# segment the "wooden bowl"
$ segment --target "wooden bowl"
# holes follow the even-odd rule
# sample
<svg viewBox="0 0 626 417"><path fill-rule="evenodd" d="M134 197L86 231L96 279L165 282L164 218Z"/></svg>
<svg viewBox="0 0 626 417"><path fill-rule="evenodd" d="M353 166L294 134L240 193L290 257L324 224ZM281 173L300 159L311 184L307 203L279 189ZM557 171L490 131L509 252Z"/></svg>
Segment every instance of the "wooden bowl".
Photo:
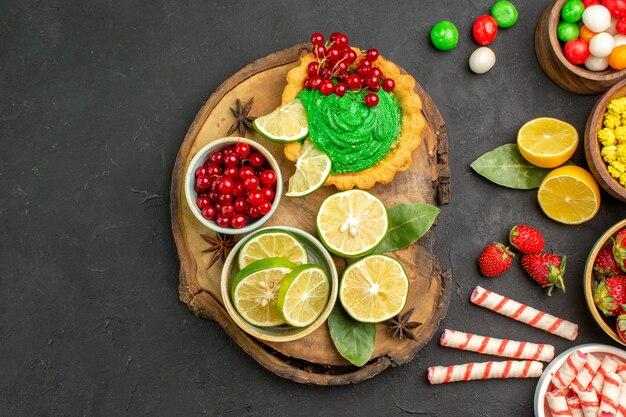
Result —
<svg viewBox="0 0 626 417"><path fill-rule="evenodd" d="M626 70L615 71L609 67L603 71L591 71L582 66L572 64L565 58L562 45L557 36L557 27L560 20L562 6L568 0L556 0L545 9L538 22L535 33L535 50L537 58L542 68L549 78L560 87L570 92L589 95L604 92L626 77Z"/></svg>
<svg viewBox="0 0 626 417"><path fill-rule="evenodd" d="M609 319L605 318L595 305L593 297L593 292L592 287L595 280L593 269L594 262L599 252L612 236L620 230L626 227L626 219L623 219L608 229L597 241L589 254L585 268L583 281L585 297L587 305L593 317L597 323L602 329L608 335L615 341L626 347L626 342L622 341L614 329L614 323L610 322Z"/></svg>
<svg viewBox="0 0 626 417"><path fill-rule="evenodd" d="M626 202L626 187L622 186L618 181L609 174L606 164L602 158L600 144L597 138L597 133L603 126L603 116L609 102L614 99L626 96L626 79L618 83L603 95L596 104L592 110L587 121L584 138L584 146L586 159L592 173L600 185L611 195L621 201Z"/></svg>
<svg viewBox="0 0 626 417"><path fill-rule="evenodd" d="M336 267L328 251L318 240L311 235L299 229L285 226L272 226L261 229L238 242L228 255L221 273L221 293L225 307L230 317L242 330L258 339L273 342L285 342L297 340L313 332L323 324L331 313L337 298L339 283ZM308 326L300 328L290 326L258 327L247 322L238 313L231 300L231 281L239 270L236 260L240 249L251 237L266 230L286 231L297 237L307 251L310 263L317 264L325 271L330 283L330 296L325 308L313 323Z"/></svg>

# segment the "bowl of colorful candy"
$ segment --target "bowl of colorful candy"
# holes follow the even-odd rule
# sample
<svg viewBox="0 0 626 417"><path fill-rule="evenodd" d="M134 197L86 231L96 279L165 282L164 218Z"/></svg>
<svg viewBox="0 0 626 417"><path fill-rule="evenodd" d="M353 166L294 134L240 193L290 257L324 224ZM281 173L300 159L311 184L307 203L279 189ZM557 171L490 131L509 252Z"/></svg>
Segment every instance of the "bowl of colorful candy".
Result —
<svg viewBox="0 0 626 417"><path fill-rule="evenodd" d="M580 94L597 94L607 90L626 77L626 2L622 0L555 0L543 13L538 23L535 34L535 50L539 63L549 78L562 88L568 91Z"/></svg>
<svg viewBox="0 0 626 417"><path fill-rule="evenodd" d="M583 283L586 302L594 319L606 334L619 343L626 346L626 313L622 306L626 305L626 219L623 219L608 229L597 241L589 253L584 272Z"/></svg>
<svg viewBox="0 0 626 417"><path fill-rule="evenodd" d="M601 97L592 110L587 121L584 140L585 155L591 171L598 182L608 193L619 200L626 202L626 80L618 83Z"/></svg>
<svg viewBox="0 0 626 417"><path fill-rule="evenodd" d="M269 151L256 142L248 139L236 137L229 137L213 141L198 151L187 168L185 180L185 193L188 204L193 214L199 222L213 231L225 234L244 234L262 226L272 215L278 206L282 191L282 177L278 164Z"/></svg>

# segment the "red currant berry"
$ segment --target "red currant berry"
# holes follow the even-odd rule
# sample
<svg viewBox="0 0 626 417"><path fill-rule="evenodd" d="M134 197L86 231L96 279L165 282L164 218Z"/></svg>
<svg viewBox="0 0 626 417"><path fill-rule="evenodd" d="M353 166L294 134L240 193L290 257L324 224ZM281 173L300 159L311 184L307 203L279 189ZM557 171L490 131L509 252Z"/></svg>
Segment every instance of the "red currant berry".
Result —
<svg viewBox="0 0 626 417"><path fill-rule="evenodd" d="M322 45L324 42L324 38L323 34L319 32L316 32L312 34L310 39L312 44L315 45Z"/></svg>
<svg viewBox="0 0 626 417"><path fill-rule="evenodd" d="M276 173L272 170L264 170L260 176L260 180L264 185L269 186L273 185L276 181Z"/></svg>
<svg viewBox="0 0 626 417"><path fill-rule="evenodd" d="M250 206L247 211L247 215L253 218L257 218L261 215L260 214L257 207L255 206Z"/></svg>
<svg viewBox="0 0 626 417"><path fill-rule="evenodd" d="M373 93L369 93L365 95L365 104L370 107L373 107L377 105L379 101L377 94Z"/></svg>
<svg viewBox="0 0 626 417"><path fill-rule="evenodd" d="M347 90L346 85L342 82L341 82L335 85L334 93L338 96L341 97L345 94Z"/></svg>
<svg viewBox="0 0 626 417"><path fill-rule="evenodd" d="M219 197L221 194L216 191L212 191L208 193L208 196L210 200L212 203L216 203L218 201Z"/></svg>
<svg viewBox="0 0 626 417"><path fill-rule="evenodd" d="M210 191L215 192L219 192L218 185L219 185L219 181L221 177L212 177L212 180L211 185L209 188Z"/></svg>
<svg viewBox="0 0 626 417"><path fill-rule="evenodd" d="M217 212L217 210L213 207L209 205L208 205L203 208L201 213L204 218L207 219L211 220L212 219L216 216Z"/></svg>
<svg viewBox="0 0 626 417"><path fill-rule="evenodd" d="M243 166L239 171L239 177L243 180L244 180L255 175L254 173L254 169L249 166Z"/></svg>
<svg viewBox="0 0 626 417"><path fill-rule="evenodd" d="M225 157L233 153L234 153L234 146L230 145L226 147L222 150L222 152L224 157Z"/></svg>
<svg viewBox="0 0 626 417"><path fill-rule="evenodd" d="M370 75L370 76L367 77L366 81L366 85L369 89L373 89L372 90L377 88L380 87L380 79L379 77Z"/></svg>
<svg viewBox="0 0 626 417"><path fill-rule="evenodd" d="M216 210L218 214L221 212L221 205L222 207L221 203L217 202L219 203L214 203L213 206Z"/></svg>
<svg viewBox="0 0 626 417"><path fill-rule="evenodd" d="M230 166L235 166L239 163L240 159L234 152L230 154L226 156L225 155L224 162L227 167Z"/></svg>
<svg viewBox="0 0 626 417"><path fill-rule="evenodd" d="M313 54L320 60L324 59L326 55L326 47L323 45L317 45L313 47Z"/></svg>
<svg viewBox="0 0 626 417"><path fill-rule="evenodd" d="M312 89L311 82L311 77L307 76L304 81L304 88L308 90L310 90Z"/></svg>
<svg viewBox="0 0 626 417"><path fill-rule="evenodd" d="M211 184L211 179L207 176L201 176L196 179L196 183L197 187L201 190L205 190L209 188Z"/></svg>
<svg viewBox="0 0 626 417"><path fill-rule="evenodd" d="M331 95L334 90L334 85L332 81L328 80L325 80L320 86L319 91L324 95Z"/></svg>
<svg viewBox="0 0 626 417"><path fill-rule="evenodd" d="M381 70L377 67L372 67L368 75L369 76L376 76L382 78L383 75L382 70Z"/></svg>
<svg viewBox="0 0 626 417"><path fill-rule="evenodd" d="M248 203L242 198L237 198L234 202L234 207L237 212L244 212L246 209L248 205Z"/></svg>
<svg viewBox="0 0 626 417"><path fill-rule="evenodd" d="M264 187L260 190L263 196L263 199L266 201L272 202L275 196L275 191L270 187Z"/></svg>
<svg viewBox="0 0 626 417"><path fill-rule="evenodd" d="M251 150L250 146L246 143L238 143L235 147L235 153L240 159L244 159L248 157L250 154Z"/></svg>
<svg viewBox="0 0 626 417"><path fill-rule="evenodd" d="M367 50L366 59L371 62L376 61L379 56L379 54L378 50L374 48L371 48Z"/></svg>
<svg viewBox="0 0 626 417"><path fill-rule="evenodd" d="M263 201L258 207L259 212L263 215L268 214L272 207L272 205L271 203L267 201Z"/></svg>
<svg viewBox="0 0 626 417"><path fill-rule="evenodd" d="M231 204L225 204L227 205L222 205L220 212L223 216L230 217L232 217L235 213L235 209L233 205Z"/></svg>
<svg viewBox="0 0 626 417"><path fill-rule="evenodd" d="M372 92L377 92L379 91L381 87L380 84L376 84L378 85L374 85L370 88L368 89Z"/></svg>
<svg viewBox="0 0 626 417"><path fill-rule="evenodd" d="M334 32L330 35L329 40L332 43L336 42L335 41L337 36L341 34L340 32Z"/></svg>
<svg viewBox="0 0 626 417"><path fill-rule="evenodd" d="M256 206L260 204L264 201L262 192L257 190L255 191L251 191L248 195L248 201L251 205Z"/></svg>
<svg viewBox="0 0 626 417"><path fill-rule="evenodd" d="M228 166L224 171L224 175L233 179L236 179L238 176L239 171L237 167L235 166Z"/></svg>
<svg viewBox="0 0 626 417"><path fill-rule="evenodd" d="M345 34L341 33L337 33L334 42L337 47L342 48L348 46L349 42L349 39Z"/></svg>
<svg viewBox="0 0 626 417"><path fill-rule="evenodd" d="M235 181L235 184L233 188L232 194L236 197L241 197L245 195L246 191L244 184L242 181Z"/></svg>
<svg viewBox="0 0 626 417"><path fill-rule="evenodd" d="M223 153L219 151L214 152L209 159L210 163L216 165L221 165L223 161Z"/></svg>
<svg viewBox="0 0 626 417"><path fill-rule="evenodd" d="M348 65L354 63L356 60L358 56L356 52L355 51L351 49L347 49L344 53L344 63L345 61Z"/></svg>
<svg viewBox="0 0 626 417"><path fill-rule="evenodd" d="M246 224L247 222L246 217L244 214L238 213L233 216L231 220L231 226L235 229L239 229L243 228Z"/></svg>
<svg viewBox="0 0 626 417"><path fill-rule="evenodd" d="M361 61L361 62L357 68L357 74L362 77L364 78L368 75L371 70L371 63L368 62L370 61L363 60L365 61Z"/></svg>
<svg viewBox="0 0 626 417"><path fill-rule="evenodd" d="M202 197L198 197L196 201L197 207L202 210L205 207L209 205L210 205L211 202L209 198L205 196L200 196Z"/></svg>
<svg viewBox="0 0 626 417"><path fill-rule="evenodd" d="M231 204L234 198L232 193L227 193L223 194L219 194L217 201L220 205Z"/></svg>
<svg viewBox="0 0 626 417"><path fill-rule="evenodd" d="M348 64L347 64L344 62L339 62L335 65L334 69L334 73L335 72L340 75L340 74L344 74L347 72L348 68Z"/></svg>
<svg viewBox="0 0 626 417"><path fill-rule="evenodd" d="M362 84L363 80L359 75L355 74L351 74L348 76L347 83L349 88L354 90L360 88L361 84Z"/></svg>
<svg viewBox="0 0 626 417"><path fill-rule="evenodd" d="M218 214L216 217L216 224L221 227L224 228L228 227L229 226L231 221L229 217L223 216L222 214Z"/></svg>
<svg viewBox="0 0 626 417"><path fill-rule="evenodd" d="M331 62L335 62L339 60L341 57L341 50L336 47L331 47L327 52L327 57Z"/></svg>
<svg viewBox="0 0 626 417"><path fill-rule="evenodd" d="M264 164L265 160L265 158L260 153L256 152L250 155L249 162L250 165L255 168L259 168Z"/></svg>
<svg viewBox="0 0 626 417"><path fill-rule="evenodd" d="M201 190L197 185L197 182L194 182L194 190L196 193L200 193L205 190Z"/></svg>
<svg viewBox="0 0 626 417"><path fill-rule="evenodd" d="M319 67L319 63L315 61L308 63L307 71L310 76L313 76L318 75Z"/></svg>
<svg viewBox="0 0 626 417"><path fill-rule="evenodd" d="M382 88L386 91L392 91L395 87L395 81L391 78L385 78L382 82Z"/></svg>
<svg viewBox="0 0 626 417"><path fill-rule="evenodd" d="M250 177L245 179L244 182L244 186L246 189L251 191L256 189L259 185L259 180L255 175L254 177Z"/></svg>
<svg viewBox="0 0 626 417"><path fill-rule="evenodd" d="M199 166L195 171L195 176L196 178L200 176L206 176L206 167L204 166Z"/></svg>
<svg viewBox="0 0 626 417"><path fill-rule="evenodd" d="M331 78L332 72L331 68L325 67L320 71L320 75L324 80L328 80Z"/></svg>
<svg viewBox="0 0 626 417"><path fill-rule="evenodd" d="M223 194L227 194L232 192L234 187L234 180L228 177L224 177L219 180L218 187L219 191Z"/></svg>
<svg viewBox="0 0 626 417"><path fill-rule="evenodd" d="M210 177L214 176L218 176L222 174L222 169L217 165L212 164L207 167L206 168L206 175Z"/></svg>
<svg viewBox="0 0 626 417"><path fill-rule="evenodd" d="M320 86L324 80L321 75L317 75L317 76L312 77L310 82L311 86L311 88L316 90L319 89Z"/></svg>

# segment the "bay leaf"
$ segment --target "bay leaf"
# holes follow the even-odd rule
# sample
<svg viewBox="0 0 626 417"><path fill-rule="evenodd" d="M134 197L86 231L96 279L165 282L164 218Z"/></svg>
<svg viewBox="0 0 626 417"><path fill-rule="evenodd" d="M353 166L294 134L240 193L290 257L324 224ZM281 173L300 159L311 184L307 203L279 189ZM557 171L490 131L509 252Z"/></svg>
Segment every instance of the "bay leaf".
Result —
<svg viewBox="0 0 626 417"><path fill-rule="evenodd" d="M432 205L424 203L402 203L387 208L389 223L388 230L380 245L372 252L377 253L383 253L402 249L419 240L430 228L439 214L440 209Z"/></svg>
<svg viewBox="0 0 626 417"><path fill-rule="evenodd" d="M328 326L332 340L338 352L346 359L356 366L362 366L368 362L372 355L374 350L376 330L375 324L359 322L355 320L346 313L339 303L337 303L331 313L328 319Z"/></svg>
<svg viewBox="0 0 626 417"><path fill-rule="evenodd" d="M517 144L506 144L492 150L482 155L471 164L471 168L479 174L491 181L499 185L516 189L534 189L539 187L543 179L552 169L536 167L524 159L519 150Z"/></svg>

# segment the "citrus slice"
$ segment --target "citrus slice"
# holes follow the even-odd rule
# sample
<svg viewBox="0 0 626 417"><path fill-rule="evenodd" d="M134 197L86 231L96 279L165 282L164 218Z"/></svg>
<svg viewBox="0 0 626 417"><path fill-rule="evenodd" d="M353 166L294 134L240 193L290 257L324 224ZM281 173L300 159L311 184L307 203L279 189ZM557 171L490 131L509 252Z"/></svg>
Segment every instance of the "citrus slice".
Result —
<svg viewBox="0 0 626 417"><path fill-rule="evenodd" d="M409 284L408 278L401 264L395 259L385 255L370 255L348 266L343 273L339 290L339 297L342 304L347 313L358 321L376 323L387 320L395 316L403 309L407 299Z"/></svg>
<svg viewBox="0 0 626 417"><path fill-rule="evenodd" d="M239 252L238 259L239 268L243 269L247 266L257 261L268 258L275 257L279 257L287 260L297 265L307 264L308 260L307 252L303 245L292 235L286 232L269 230L267 231L262 231L250 238L243 246Z"/></svg>
<svg viewBox="0 0 626 417"><path fill-rule="evenodd" d="M522 126L518 132L517 143L522 156L530 163L539 167L548 168L553 168L561 165L569 159L574 153L578 145L578 133L574 127L568 123L553 118L543 117L531 120Z"/></svg>
<svg viewBox="0 0 626 417"><path fill-rule="evenodd" d="M367 253L375 248L382 240L387 232L388 220L386 209L380 200L367 192L360 190L350 190L331 195L321 205L317 215L316 223L319 235L323 243L331 252L344 257L357 257Z"/></svg>
<svg viewBox="0 0 626 417"><path fill-rule="evenodd" d="M331 167L331 160L325 153L319 150L311 140L306 139L303 145L301 153L296 162L296 171L293 176L289 179L288 191L285 195L288 197L303 197L322 187L330 173Z"/></svg>
<svg viewBox="0 0 626 417"><path fill-rule="evenodd" d="M313 265L302 265L292 270L283 280L278 295L277 306L279 314L284 322L296 327L304 327L312 324L324 309L328 301L330 292L330 287L328 279L324 272L320 267Z"/></svg>
<svg viewBox="0 0 626 417"><path fill-rule="evenodd" d="M256 131L268 140L279 142L292 142L302 139L307 136L309 130L306 111L302 103L298 98L283 106L264 116L256 118L253 123L253 126Z"/></svg>
<svg viewBox="0 0 626 417"><path fill-rule="evenodd" d="M233 305L242 318L251 324L261 327L269 327L284 324L278 312L276 305L278 293L284 277L292 271L296 266L289 261L281 258L268 258L256 262L238 272L233 279L231 286L231 294Z"/></svg>
<svg viewBox="0 0 626 417"><path fill-rule="evenodd" d="M592 219L600 208L600 192L598 184L590 173L582 168L572 165L567 165L551 171L542 182L538 191L538 201L545 214L553 220L566 224L579 224Z"/></svg>

